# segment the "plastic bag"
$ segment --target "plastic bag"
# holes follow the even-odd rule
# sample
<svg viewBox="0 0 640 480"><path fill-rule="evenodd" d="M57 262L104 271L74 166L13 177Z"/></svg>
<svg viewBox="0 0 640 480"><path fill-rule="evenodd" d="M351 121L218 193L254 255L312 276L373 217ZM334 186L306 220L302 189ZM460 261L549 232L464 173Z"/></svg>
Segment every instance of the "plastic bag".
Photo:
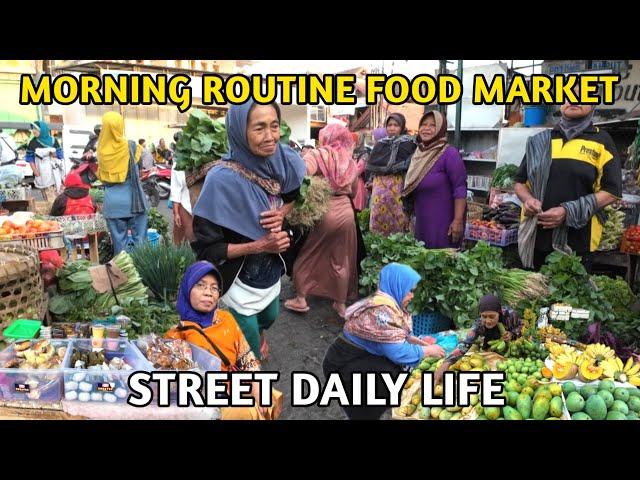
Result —
<svg viewBox="0 0 640 480"><path fill-rule="evenodd" d="M23 174L20 168L14 164L9 165L0 166L0 188L12 188L18 185L20 185L23 179Z"/></svg>

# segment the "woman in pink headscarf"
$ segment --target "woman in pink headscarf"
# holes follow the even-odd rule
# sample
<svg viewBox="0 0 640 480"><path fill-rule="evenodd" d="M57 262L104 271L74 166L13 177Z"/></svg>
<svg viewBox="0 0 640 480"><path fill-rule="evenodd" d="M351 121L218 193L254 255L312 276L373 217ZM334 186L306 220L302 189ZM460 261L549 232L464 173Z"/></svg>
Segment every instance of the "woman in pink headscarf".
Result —
<svg viewBox="0 0 640 480"><path fill-rule="evenodd" d="M319 136L319 148L311 151L304 157L307 168L307 175L318 175L324 177L332 187L333 193L327 213L310 234L303 246L295 262L292 274L297 296L285 302L285 308L302 314L310 310L306 300L306 295L314 295L334 300L333 309L343 318L347 299L356 299L358 291L358 238L352 200L356 190L358 178L358 169L352 157L354 146L353 138L350 131L341 125L331 124L321 130Z"/></svg>

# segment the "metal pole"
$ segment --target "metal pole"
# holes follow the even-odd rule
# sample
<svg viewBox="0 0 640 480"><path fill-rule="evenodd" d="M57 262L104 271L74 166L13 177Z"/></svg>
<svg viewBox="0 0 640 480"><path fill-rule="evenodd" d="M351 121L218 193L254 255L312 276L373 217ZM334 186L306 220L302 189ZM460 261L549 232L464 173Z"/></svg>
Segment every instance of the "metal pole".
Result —
<svg viewBox="0 0 640 480"><path fill-rule="evenodd" d="M457 105L456 112L455 129L454 142L454 146L458 149L460 149L461 141L461 120L462 106L463 102L461 97ZM463 77L463 61L458 59L458 66L457 73L462 85Z"/></svg>

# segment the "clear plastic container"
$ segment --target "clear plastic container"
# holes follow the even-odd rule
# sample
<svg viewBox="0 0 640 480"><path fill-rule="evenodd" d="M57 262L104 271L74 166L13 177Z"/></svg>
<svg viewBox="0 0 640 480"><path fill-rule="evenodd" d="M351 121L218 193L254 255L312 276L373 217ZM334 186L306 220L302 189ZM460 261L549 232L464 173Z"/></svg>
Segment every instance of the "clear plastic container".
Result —
<svg viewBox="0 0 640 480"><path fill-rule="evenodd" d="M109 403L125 403L130 393L128 386L128 378L134 371L150 371L152 366L129 341L122 340L114 340L119 343L117 349L103 351L107 364L115 358L121 358L131 369L114 370L75 368L71 363L73 352L77 350L92 351L92 343L90 339L77 339L72 342L66 364L63 370L64 376L64 398L68 401L102 402Z"/></svg>
<svg viewBox="0 0 640 480"><path fill-rule="evenodd" d="M0 368L0 400L7 402L29 402L48 403L59 402L63 394L63 368L70 356L69 340L61 340L55 339L49 341L56 351L61 347L68 347L59 369L31 369L9 368ZM15 344L12 344L0 353L0 367L4 367L6 363L16 358ZM32 340L32 346L41 340Z"/></svg>
<svg viewBox="0 0 640 480"><path fill-rule="evenodd" d="M221 361L218 357L213 355L206 350L189 343L192 353L192 359L196 364L196 368L189 370L202 376L204 385L205 379L205 373L211 371L221 371ZM171 405L177 404L177 387L176 382L171 382L170 387L169 401ZM150 365L149 371L158 371L159 369L154 368L152 364L146 359L145 350L140 340L136 340L134 344L140 353ZM153 381L150 386L154 393L154 398L152 403L156 404L158 393L156 384ZM166 339L165 342L170 342L174 340ZM162 370L165 371L177 371L175 370Z"/></svg>

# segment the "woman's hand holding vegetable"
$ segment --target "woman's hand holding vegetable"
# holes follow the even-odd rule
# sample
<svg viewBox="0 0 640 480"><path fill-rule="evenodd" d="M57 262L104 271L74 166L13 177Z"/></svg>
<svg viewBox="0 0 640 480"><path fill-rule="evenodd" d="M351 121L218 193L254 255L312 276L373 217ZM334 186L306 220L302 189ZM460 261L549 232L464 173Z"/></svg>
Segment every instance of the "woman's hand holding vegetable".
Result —
<svg viewBox="0 0 640 480"><path fill-rule="evenodd" d="M445 354L444 349L440 346L436 344L432 344L434 345L424 346L423 348L424 356L427 357L432 357L443 358Z"/></svg>
<svg viewBox="0 0 640 480"><path fill-rule="evenodd" d="M434 374L434 385L436 386L440 384L441 383L444 372L448 370L450 363L445 361L441 365L441 366L437 368Z"/></svg>

